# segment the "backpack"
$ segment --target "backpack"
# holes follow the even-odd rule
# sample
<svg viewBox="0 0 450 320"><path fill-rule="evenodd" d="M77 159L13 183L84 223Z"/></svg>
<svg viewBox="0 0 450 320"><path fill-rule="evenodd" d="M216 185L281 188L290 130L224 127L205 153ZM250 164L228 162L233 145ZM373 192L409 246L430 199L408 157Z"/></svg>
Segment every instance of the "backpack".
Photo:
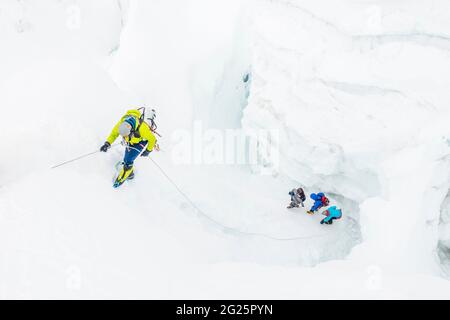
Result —
<svg viewBox="0 0 450 320"><path fill-rule="evenodd" d="M161 135L158 135L160 134L156 132L157 126L154 119L155 119L156 115L156 114L154 109L151 109L147 115L145 107L141 107L141 108L136 109L140 111L141 111L141 115L139 119L139 124L137 128L137 132L138 131L141 124L145 122L149 127L151 131L161 137Z"/></svg>
<svg viewBox="0 0 450 320"><path fill-rule="evenodd" d="M301 200L304 202L306 199L306 197L303 189L302 188L298 188L297 191L298 195L299 195Z"/></svg>
<svg viewBox="0 0 450 320"><path fill-rule="evenodd" d="M326 196L322 196L321 201L323 205L324 206L328 206L329 204L329 200Z"/></svg>
<svg viewBox="0 0 450 320"><path fill-rule="evenodd" d="M157 126L154 120L155 116L156 117L154 109L151 110L151 117L146 118L146 114L145 107L141 107L141 108L136 109L139 110L141 114L138 120L138 124L136 128L132 131L132 135L137 138L140 138L140 135L139 130L141 125L145 122L149 127L151 131L159 136L161 136L156 132Z"/></svg>

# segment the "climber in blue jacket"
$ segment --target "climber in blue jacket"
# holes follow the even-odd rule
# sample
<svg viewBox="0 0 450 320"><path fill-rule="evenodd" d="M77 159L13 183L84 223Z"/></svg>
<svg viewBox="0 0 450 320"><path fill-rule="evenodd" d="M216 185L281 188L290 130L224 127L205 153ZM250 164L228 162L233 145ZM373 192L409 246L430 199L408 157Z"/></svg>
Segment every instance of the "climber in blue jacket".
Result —
<svg viewBox="0 0 450 320"><path fill-rule="evenodd" d="M329 205L329 200L325 195L325 194L321 192L317 193L318 194L312 193L309 197L315 201L313 205L309 211L307 213L312 215L316 211L323 207L325 207Z"/></svg>
<svg viewBox="0 0 450 320"><path fill-rule="evenodd" d="M336 206L333 206L323 212L322 215L323 213L326 217L319 223L322 224L332 224L334 220L342 218L342 210L337 208Z"/></svg>

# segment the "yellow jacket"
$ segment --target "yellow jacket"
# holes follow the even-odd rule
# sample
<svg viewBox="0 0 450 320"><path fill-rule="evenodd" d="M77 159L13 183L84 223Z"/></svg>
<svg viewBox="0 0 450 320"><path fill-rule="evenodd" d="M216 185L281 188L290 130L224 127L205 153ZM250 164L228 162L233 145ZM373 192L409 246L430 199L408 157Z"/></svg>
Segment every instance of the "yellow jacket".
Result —
<svg viewBox="0 0 450 320"><path fill-rule="evenodd" d="M134 131L139 126L138 134L134 133L129 136L124 138L127 143L131 145L137 144L143 141L148 141L147 150L152 151L157 141L155 136L151 130L149 126L144 120L140 126L139 125L139 119L141 115L139 110L129 110L114 127L112 131L107 140L112 145L119 135L119 126L126 118L130 116L134 117L136 121L136 125Z"/></svg>

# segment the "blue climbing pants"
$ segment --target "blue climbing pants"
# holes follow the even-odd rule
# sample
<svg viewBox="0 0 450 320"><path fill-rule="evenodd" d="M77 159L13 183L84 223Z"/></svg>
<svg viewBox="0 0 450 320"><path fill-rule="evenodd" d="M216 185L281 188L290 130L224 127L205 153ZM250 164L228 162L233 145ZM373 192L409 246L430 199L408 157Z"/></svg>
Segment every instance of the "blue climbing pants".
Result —
<svg viewBox="0 0 450 320"><path fill-rule="evenodd" d="M138 144L127 146L126 146L124 158L124 164L128 166L132 166L135 160L146 146L147 146L148 141L143 141Z"/></svg>

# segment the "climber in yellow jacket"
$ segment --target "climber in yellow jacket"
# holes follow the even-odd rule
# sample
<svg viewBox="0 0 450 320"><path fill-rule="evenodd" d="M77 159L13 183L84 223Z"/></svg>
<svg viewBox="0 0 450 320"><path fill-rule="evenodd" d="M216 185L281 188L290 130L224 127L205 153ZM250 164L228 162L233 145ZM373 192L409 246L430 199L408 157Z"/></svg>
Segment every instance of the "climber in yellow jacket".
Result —
<svg viewBox="0 0 450 320"><path fill-rule="evenodd" d="M127 112L114 127L110 135L100 149L100 151L105 152L110 148L119 135L123 138L126 148L123 162L123 166L118 176L114 186L117 187L127 180L134 178L133 165L135 160L140 154L144 157L148 156L155 146L157 141L150 126L144 119L144 115L138 110L128 110ZM153 122L155 115L152 109L152 116L148 119Z"/></svg>

